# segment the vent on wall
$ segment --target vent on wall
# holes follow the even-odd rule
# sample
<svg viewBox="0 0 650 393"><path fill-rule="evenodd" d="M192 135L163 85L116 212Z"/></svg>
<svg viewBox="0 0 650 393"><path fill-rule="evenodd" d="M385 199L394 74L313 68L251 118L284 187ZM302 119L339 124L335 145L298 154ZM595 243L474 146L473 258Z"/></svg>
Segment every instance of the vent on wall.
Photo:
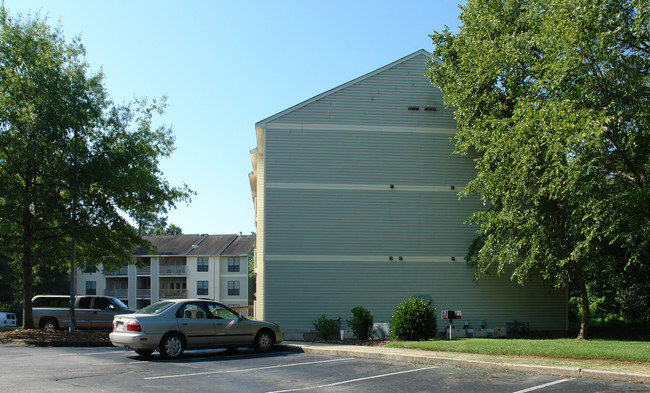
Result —
<svg viewBox="0 0 650 393"><path fill-rule="evenodd" d="M436 107L428 106L429 107L425 107L424 110L427 111L436 111Z"/></svg>
<svg viewBox="0 0 650 393"><path fill-rule="evenodd" d="M408 109L410 111L418 111L419 109L419 107L417 106L409 106Z"/></svg>

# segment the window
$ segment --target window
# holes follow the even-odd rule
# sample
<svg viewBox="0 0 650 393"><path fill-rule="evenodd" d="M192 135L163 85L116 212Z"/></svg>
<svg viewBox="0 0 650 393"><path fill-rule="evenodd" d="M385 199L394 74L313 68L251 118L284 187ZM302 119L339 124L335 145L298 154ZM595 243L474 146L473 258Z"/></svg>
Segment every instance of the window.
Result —
<svg viewBox="0 0 650 393"><path fill-rule="evenodd" d="M100 297L97 298L95 298L95 301L93 307L95 309L100 309L102 310L111 309L111 305L113 309L115 308L112 304L108 298Z"/></svg>
<svg viewBox="0 0 650 393"><path fill-rule="evenodd" d="M240 272L240 258L238 257L229 257L228 260L228 272Z"/></svg>
<svg viewBox="0 0 650 393"><path fill-rule="evenodd" d="M236 296L240 295L240 282L238 281L228 281L228 296Z"/></svg>
<svg viewBox="0 0 650 393"><path fill-rule="evenodd" d="M208 262L208 257L198 257L197 260L197 272L208 272L209 267Z"/></svg>
<svg viewBox="0 0 650 393"><path fill-rule="evenodd" d="M197 281L197 295L208 295L208 281Z"/></svg>
<svg viewBox="0 0 650 393"><path fill-rule="evenodd" d="M96 281L86 281L86 295L96 295Z"/></svg>
<svg viewBox="0 0 650 393"><path fill-rule="evenodd" d="M91 309L91 305L92 299L91 297L81 297L78 302L78 309Z"/></svg>
<svg viewBox="0 0 650 393"><path fill-rule="evenodd" d="M177 318L192 319L207 319L208 317L203 306L198 303L187 303L180 307L177 313Z"/></svg>
<svg viewBox="0 0 650 393"><path fill-rule="evenodd" d="M222 305L215 303L206 303L209 311L212 316L217 319L228 319L235 320L239 319L239 315L234 311L224 307Z"/></svg>
<svg viewBox="0 0 650 393"><path fill-rule="evenodd" d="M83 273L94 273L98 271L97 266L93 263L89 263L82 269Z"/></svg>

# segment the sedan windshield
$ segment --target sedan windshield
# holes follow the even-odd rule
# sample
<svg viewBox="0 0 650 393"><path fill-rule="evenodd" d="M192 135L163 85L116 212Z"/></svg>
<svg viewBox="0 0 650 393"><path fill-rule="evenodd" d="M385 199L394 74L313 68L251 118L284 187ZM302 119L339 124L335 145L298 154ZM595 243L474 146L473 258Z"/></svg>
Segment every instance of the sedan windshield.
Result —
<svg viewBox="0 0 650 393"><path fill-rule="evenodd" d="M170 306L174 304L173 302L163 301L159 301L161 302L158 302L148 306L141 309L136 313L140 314L158 314L170 307Z"/></svg>

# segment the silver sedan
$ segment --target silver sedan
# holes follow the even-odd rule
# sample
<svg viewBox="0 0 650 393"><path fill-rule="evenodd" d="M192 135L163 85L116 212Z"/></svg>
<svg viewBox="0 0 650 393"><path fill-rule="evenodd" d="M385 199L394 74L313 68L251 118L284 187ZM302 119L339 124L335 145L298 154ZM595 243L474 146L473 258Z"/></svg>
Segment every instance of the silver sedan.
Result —
<svg viewBox="0 0 650 393"><path fill-rule="evenodd" d="M224 348L233 349L242 346L249 346L260 352L269 351L273 344L283 342L283 334L277 324L245 318L219 302L201 299L182 299L178 300L164 300L146 307L133 314L115 315L113 322L113 330L110 334L110 340L114 346L123 347L135 350L140 356L149 356L157 349L163 358L170 359L179 358L186 349Z"/></svg>

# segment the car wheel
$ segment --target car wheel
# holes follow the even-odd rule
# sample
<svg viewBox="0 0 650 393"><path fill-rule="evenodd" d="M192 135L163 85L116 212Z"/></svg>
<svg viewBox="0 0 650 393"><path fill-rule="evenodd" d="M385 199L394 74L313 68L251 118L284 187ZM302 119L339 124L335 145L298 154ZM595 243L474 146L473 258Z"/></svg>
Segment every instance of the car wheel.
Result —
<svg viewBox="0 0 650 393"><path fill-rule="evenodd" d="M42 330L49 331L55 331L59 329L59 327L58 322L54 319L45 319L40 322L40 327Z"/></svg>
<svg viewBox="0 0 650 393"><path fill-rule="evenodd" d="M162 358L167 359L176 359L182 356L185 349L185 343L183 338L180 334L176 333L171 333L164 336L159 345L158 349Z"/></svg>
<svg viewBox="0 0 650 393"><path fill-rule="evenodd" d="M153 350L135 350L135 352L139 355L143 357L148 357L152 354Z"/></svg>
<svg viewBox="0 0 650 393"><path fill-rule="evenodd" d="M272 333L268 330L261 330L256 335L253 343L254 349L258 352L262 353L267 352L271 349L273 342L273 337Z"/></svg>

